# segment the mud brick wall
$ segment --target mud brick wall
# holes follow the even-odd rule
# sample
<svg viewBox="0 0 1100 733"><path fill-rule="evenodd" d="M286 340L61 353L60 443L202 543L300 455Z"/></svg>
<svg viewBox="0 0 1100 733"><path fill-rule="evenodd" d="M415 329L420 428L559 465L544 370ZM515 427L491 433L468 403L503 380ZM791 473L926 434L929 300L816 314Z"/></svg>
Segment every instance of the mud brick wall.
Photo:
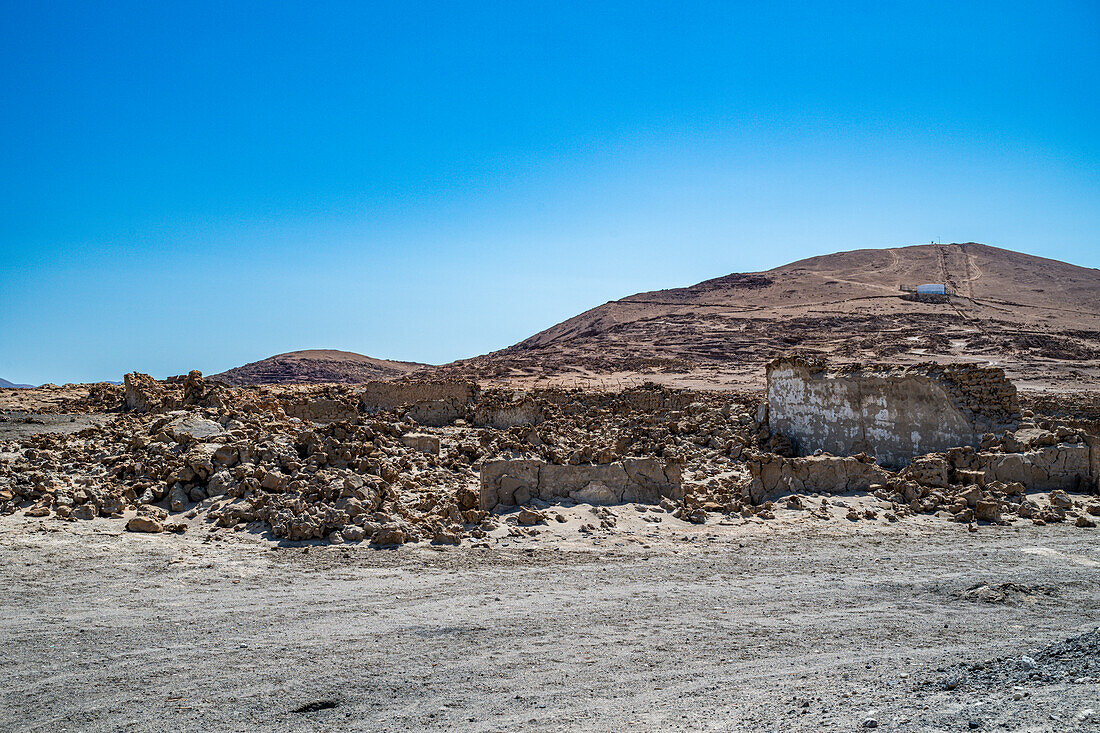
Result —
<svg viewBox="0 0 1100 733"><path fill-rule="evenodd" d="M749 498L753 503L758 504L777 497L790 494L866 492L872 485L886 483L893 475L865 457L814 456L799 458L785 458L772 454L759 454L746 461L752 479L749 488Z"/></svg>
<svg viewBox="0 0 1100 733"><path fill-rule="evenodd" d="M502 460L486 462L481 469L481 509L490 510L499 505L508 506L523 504L535 498L551 501L569 498L578 502L597 504L613 504L627 502L658 504L662 497L683 500L680 465L651 458L636 458L608 464L590 465L556 465L537 460Z"/></svg>
<svg viewBox="0 0 1100 733"><path fill-rule="evenodd" d="M343 420L356 420L360 416L357 405L334 399L324 398L306 398L280 398L279 403L288 417L293 417L313 422L331 422Z"/></svg>
<svg viewBox="0 0 1100 733"><path fill-rule="evenodd" d="M767 365L768 420L771 431L787 436L801 456L820 450L842 457L862 452L872 454L881 465L894 468L905 466L913 457L958 446L977 446L983 433L1010 430L1018 419L1016 390L1000 370L969 365L852 366L831 370L819 363L793 358L775 360Z"/></svg>
<svg viewBox="0 0 1100 733"><path fill-rule="evenodd" d="M476 383L459 381L434 381L388 382L368 382L359 392L361 410L369 414L382 411L401 409L404 416L420 424L432 426L443 426L468 415L471 404L478 398L480 391Z"/></svg>
<svg viewBox="0 0 1100 733"><path fill-rule="evenodd" d="M976 452L965 449L957 449L947 452L947 461L953 471L965 470L981 472L984 481L1019 482L1029 490L1039 490L1048 491L1056 489L1075 491L1094 491L1097 486L1097 463L1100 458L1096 454L1096 440L1073 443L1059 443L1034 447L1030 446L1019 452Z"/></svg>

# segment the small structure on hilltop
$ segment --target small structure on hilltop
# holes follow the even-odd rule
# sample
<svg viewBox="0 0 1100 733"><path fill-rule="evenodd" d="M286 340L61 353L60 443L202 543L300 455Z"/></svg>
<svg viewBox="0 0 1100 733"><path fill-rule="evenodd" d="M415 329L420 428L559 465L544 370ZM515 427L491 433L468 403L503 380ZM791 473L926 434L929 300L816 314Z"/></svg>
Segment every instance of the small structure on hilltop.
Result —
<svg viewBox="0 0 1100 733"><path fill-rule="evenodd" d="M1016 389L1001 369L970 364L850 365L830 370L824 363L804 360L797 357L783 357L767 364L768 423L771 431L786 436L800 455L809 455L818 450L845 457L863 452L873 455L880 465L895 468L906 466L913 457L960 446L979 446L984 433L1000 433L1015 428L1019 418Z"/></svg>
<svg viewBox="0 0 1100 733"><path fill-rule="evenodd" d="M899 290L909 294L906 298L925 300L940 300L948 297L957 295L957 291L950 286L944 283L927 283L916 285L903 284L899 286Z"/></svg>
<svg viewBox="0 0 1100 733"><path fill-rule="evenodd" d="M916 291L918 295L948 295L948 286L944 284L923 284L916 287Z"/></svg>

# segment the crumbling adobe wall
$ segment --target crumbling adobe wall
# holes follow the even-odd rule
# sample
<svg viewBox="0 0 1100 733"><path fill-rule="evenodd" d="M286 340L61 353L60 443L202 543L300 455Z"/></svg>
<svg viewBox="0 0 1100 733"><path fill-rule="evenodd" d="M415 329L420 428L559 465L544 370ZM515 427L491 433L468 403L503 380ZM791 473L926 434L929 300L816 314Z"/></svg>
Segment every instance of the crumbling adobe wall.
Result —
<svg viewBox="0 0 1100 733"><path fill-rule="evenodd" d="M529 393L509 390L487 390L481 395L473 409L473 423L480 427L490 427L501 430L522 425L536 425L542 422L545 416L543 405Z"/></svg>
<svg viewBox="0 0 1100 733"><path fill-rule="evenodd" d="M280 398L279 402L287 416L313 422L332 422L344 420L356 420L359 416L357 405L348 403L337 399L318 397L303 396L292 398Z"/></svg>
<svg viewBox="0 0 1100 733"><path fill-rule="evenodd" d="M958 446L978 446L984 432L1002 432L1013 427L1018 415L1015 387L1006 379L1002 370L969 365L851 366L829 371L823 364L788 357L767 364L768 423L772 432L787 436L799 454L807 455L819 450L843 456L867 451L882 465L895 468L905 466L913 457Z"/></svg>
<svg viewBox="0 0 1100 733"><path fill-rule="evenodd" d="M471 404L479 397L479 389L476 383L459 381L426 381L392 382L377 381L367 383L360 391L360 409L369 414L402 408L405 417L423 425L434 426L443 426L467 415Z"/></svg>
<svg viewBox="0 0 1100 733"><path fill-rule="evenodd" d="M228 397L227 389L221 383L205 379L200 371L192 370L188 374L170 377L160 383L149 375L135 372L124 375L123 402L123 410L137 412L158 412L190 406L216 407L220 409L225 409Z"/></svg>
<svg viewBox="0 0 1100 733"><path fill-rule="evenodd" d="M749 500L756 504L787 494L866 492L872 485L885 483L894 475L879 466L867 455L844 457L822 455L797 458L784 458L774 454L757 454L745 461L750 471Z"/></svg>
<svg viewBox="0 0 1100 733"><path fill-rule="evenodd" d="M1028 490L1095 490L1097 485L1100 442L1095 437L1080 431L1067 430L1062 434L1035 428L1026 428L1005 435L1003 439L991 446L1000 450L975 451L969 448L958 448L947 451L944 459L956 483L972 475L984 483L997 481L1007 483L1019 482Z"/></svg>
<svg viewBox="0 0 1100 733"><path fill-rule="evenodd" d="M162 407L164 400L164 390L159 383L148 374L134 372L124 375L124 409L129 411L146 412L154 412Z"/></svg>
<svg viewBox="0 0 1100 733"><path fill-rule="evenodd" d="M1028 490L1079 490L1095 483L1090 477L1090 458L1088 446L1083 444L1060 444L1022 453L999 454L993 453L977 453L976 469L984 472L986 481L1021 482Z"/></svg>
<svg viewBox="0 0 1100 733"><path fill-rule="evenodd" d="M556 465L537 460L502 460L485 462L481 470L481 509L490 510L499 505L510 506L523 504L535 498L549 501L566 498L582 503L613 504L628 502L657 504L664 496L678 501L683 499L680 465L667 463L655 458L629 458L619 462L595 465Z"/></svg>
<svg viewBox="0 0 1100 733"><path fill-rule="evenodd" d="M864 492L876 484L895 486L906 483L929 488L958 490L964 486L1018 485L1020 491L1097 491L1100 440L1082 431L1066 430L1059 433L1032 428L1006 433L1000 440L988 440L990 450L979 450L966 446L916 457L897 474L885 470L864 454L848 457L825 455L786 459L771 453L753 453L745 459L752 480L748 489L749 499L756 504L788 494Z"/></svg>

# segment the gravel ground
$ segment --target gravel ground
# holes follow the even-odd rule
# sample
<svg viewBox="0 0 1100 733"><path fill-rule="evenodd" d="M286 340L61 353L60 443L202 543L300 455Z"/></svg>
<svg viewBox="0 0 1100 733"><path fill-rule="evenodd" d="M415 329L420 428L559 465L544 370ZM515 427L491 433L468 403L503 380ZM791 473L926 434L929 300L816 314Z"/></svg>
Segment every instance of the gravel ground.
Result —
<svg viewBox="0 0 1100 733"><path fill-rule="evenodd" d="M1100 552L1095 531L1062 526L984 527L977 533L929 517L895 525L799 522L666 528L647 547L610 537L564 542L558 537L523 538L491 548L408 546L391 552L360 546L280 546L261 536L196 528L181 536L127 534L116 519L66 523L9 517L0 520L0 637L5 640L0 676L0 729L11 731L120 730L853 730L873 723L883 730L1070 730L1098 725L1100 671L1081 661L1080 644L1065 641L1093 630L1100 621ZM1061 643L1075 650L1066 677L1047 647ZM1030 653L1047 671L1037 676L1015 674L1017 660Z"/></svg>
<svg viewBox="0 0 1100 733"><path fill-rule="evenodd" d="M91 426L105 424L111 416L101 413L65 414L40 414L23 411L0 411L0 440L17 440L41 433L73 433Z"/></svg>

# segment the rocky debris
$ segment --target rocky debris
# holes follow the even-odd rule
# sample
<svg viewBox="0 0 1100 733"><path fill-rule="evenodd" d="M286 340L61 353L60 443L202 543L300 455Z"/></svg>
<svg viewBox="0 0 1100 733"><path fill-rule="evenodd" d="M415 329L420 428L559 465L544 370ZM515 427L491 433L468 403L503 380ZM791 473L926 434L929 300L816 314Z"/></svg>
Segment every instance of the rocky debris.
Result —
<svg viewBox="0 0 1100 733"><path fill-rule="evenodd" d="M149 516L137 515L128 520L126 527L127 530L132 532L153 533L159 533L164 531L164 525L154 517Z"/></svg>
<svg viewBox="0 0 1100 733"><path fill-rule="evenodd" d="M1056 490L1049 493L1049 501L1051 506L1064 510L1071 509L1073 506L1073 502L1065 492L1061 490Z"/></svg>
<svg viewBox="0 0 1100 733"><path fill-rule="evenodd" d="M922 486L938 488L945 488L950 485L950 466L940 453L916 457L903 469L898 474L903 479L913 481Z"/></svg>
<svg viewBox="0 0 1100 733"><path fill-rule="evenodd" d="M928 685L950 690L1025 690L1030 686L1082 681L1100 682L1100 628L1037 649L978 663L955 665L944 670L928 681Z"/></svg>
<svg viewBox="0 0 1100 733"><path fill-rule="evenodd" d="M1026 585L1009 582L995 584L976 584L957 594L959 598L967 601L996 604L1007 604L1030 600L1043 596L1051 596L1057 592L1053 587L1038 585Z"/></svg>
<svg viewBox="0 0 1100 733"><path fill-rule="evenodd" d="M432 539L432 544L443 545L452 545L456 546L461 544L461 536L458 532L441 529L436 531Z"/></svg>
<svg viewBox="0 0 1100 733"><path fill-rule="evenodd" d="M542 524L546 522L546 518L543 513L527 507L522 507L517 515L517 521L520 525L531 526L538 524Z"/></svg>
<svg viewBox="0 0 1100 733"><path fill-rule="evenodd" d="M682 496L698 519L706 517L699 506L710 491L734 491L733 484L708 482L698 497L684 497L679 473L684 462L703 478L716 467L729 473L755 430L750 407L731 397L646 387L613 394L558 390L531 393L544 420L536 426L516 425L506 430L470 427L459 419L446 435L425 426L411 432L405 403L393 410L325 424L288 415L281 405L320 399L344 400L343 387L229 389L194 374L161 382L131 376L131 388L145 390L144 411L131 410L111 416L103 425L67 435L33 435L0 449L0 512L24 511L33 516L120 516L128 510L154 507L196 515L221 527L248 527L290 540L372 541L378 545L482 535L493 527L480 507L477 472L495 456L518 456L548 464L547 475L577 497L599 502L635 499L669 502L668 512L679 509ZM516 403L514 394L487 394L493 404ZM598 480L611 471L615 480Z"/></svg>
<svg viewBox="0 0 1100 733"><path fill-rule="evenodd" d="M240 404L248 393L232 391L220 383L205 380L199 370L193 370L186 375L171 377L161 383L146 374L132 373L125 375L122 409L129 411L151 413L190 407L207 407L224 409L230 403Z"/></svg>
<svg viewBox="0 0 1100 733"><path fill-rule="evenodd" d="M182 414L163 427L172 439L181 444L205 442L222 435L224 431L223 425L213 420L206 419L192 415Z"/></svg>
<svg viewBox="0 0 1100 733"><path fill-rule="evenodd" d="M410 540L410 536L405 530L397 526L384 526L377 529L374 533L371 540L373 544L380 546L395 546L403 544Z"/></svg>
<svg viewBox="0 0 1100 733"><path fill-rule="evenodd" d="M477 481L468 458L456 450L441 456L422 453L400 441L401 429L384 420L314 425L256 406L265 404L265 398L243 400L241 408L192 407L165 413L154 411L186 398L207 401L212 391L198 386L194 373L190 386L182 379L179 394L166 396L151 412L118 414L104 425L67 435L36 434L0 460L0 509L7 514L22 508L34 516L77 518L120 515L130 509L157 506L176 513L200 508L207 520L227 528L242 525L268 526L275 537L297 540L330 538L345 542L372 539L376 544L391 545L448 533L462 535L484 518L471 487ZM155 519L167 531L180 531L187 525ZM151 524L144 518L136 518L133 527Z"/></svg>
<svg viewBox="0 0 1100 733"><path fill-rule="evenodd" d="M647 385L612 393L565 389L481 390L470 384L403 383L397 390L372 389L390 401L384 410L378 397L367 415L361 389L337 385L230 388L194 373L161 381L129 374L129 409L120 412L126 385L100 391L118 401L89 427L68 433L11 433L0 445L0 512L70 520L129 516L133 510L161 524L164 531L183 531L189 524L167 520L179 512L203 524L261 532L289 541L371 542L379 547L427 540L443 546L482 537L500 526L490 511L512 517L503 507L553 502L590 504L599 508L632 501L663 510L644 512L648 522L670 514L686 522L705 523L715 515L772 520L784 505L807 519L897 520L924 512L962 523L1062 522L1088 528L1100 514L1100 503L1079 497L1089 485L1056 487L1043 495L999 472L1009 456L1052 455L1042 476L1081 464L1058 456L1091 449L1089 427L1070 427L1031 413L1011 434L983 436L980 448L965 447L919 457L898 474L880 468L868 456L787 458L791 444L767 431L760 396L690 391ZM873 492L881 508L834 507L812 496L835 491ZM590 526L615 526L610 513ZM509 531L538 532L538 528L513 524Z"/></svg>

